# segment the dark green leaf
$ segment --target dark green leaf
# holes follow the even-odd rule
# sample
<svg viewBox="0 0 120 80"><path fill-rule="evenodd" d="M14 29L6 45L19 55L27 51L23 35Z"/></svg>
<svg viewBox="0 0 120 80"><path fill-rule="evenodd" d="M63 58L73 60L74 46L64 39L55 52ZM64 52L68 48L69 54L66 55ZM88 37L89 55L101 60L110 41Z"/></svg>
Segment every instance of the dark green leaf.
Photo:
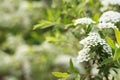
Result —
<svg viewBox="0 0 120 80"><path fill-rule="evenodd" d="M86 34L88 34L91 30L92 29L90 25L88 25L86 30Z"/></svg>
<svg viewBox="0 0 120 80"><path fill-rule="evenodd" d="M74 65L73 64L72 59L70 59L69 63L70 67L70 71L71 73L75 73Z"/></svg>
<svg viewBox="0 0 120 80"><path fill-rule="evenodd" d="M101 65L104 65L109 63L113 61L113 59L112 58L108 58L104 60L101 62Z"/></svg>

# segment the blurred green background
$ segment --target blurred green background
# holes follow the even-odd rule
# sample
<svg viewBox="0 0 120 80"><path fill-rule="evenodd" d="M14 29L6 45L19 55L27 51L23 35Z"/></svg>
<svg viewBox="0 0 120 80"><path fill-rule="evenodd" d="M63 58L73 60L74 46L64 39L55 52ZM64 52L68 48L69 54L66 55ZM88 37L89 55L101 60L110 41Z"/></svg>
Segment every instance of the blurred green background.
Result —
<svg viewBox="0 0 120 80"><path fill-rule="evenodd" d="M83 34L78 30L75 30L75 28L73 24L74 19L76 19L80 17L90 17L94 20L97 21L99 17L101 14L100 9L101 5L99 1L95 0L0 0L0 80L56 80L56 76L55 78L51 73L51 72L56 71L67 71L68 67L68 63L70 58L74 58L77 56L77 52L81 49L81 46L78 44L81 39Z"/></svg>

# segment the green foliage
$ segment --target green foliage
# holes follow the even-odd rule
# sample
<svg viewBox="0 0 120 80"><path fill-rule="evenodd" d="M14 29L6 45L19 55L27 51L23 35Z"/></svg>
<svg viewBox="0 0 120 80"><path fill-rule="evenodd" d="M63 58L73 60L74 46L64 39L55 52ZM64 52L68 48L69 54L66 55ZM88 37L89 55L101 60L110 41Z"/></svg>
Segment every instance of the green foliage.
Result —
<svg viewBox="0 0 120 80"><path fill-rule="evenodd" d="M117 48L115 51L114 58L112 59L117 60L119 57L120 59L120 48Z"/></svg>
<svg viewBox="0 0 120 80"><path fill-rule="evenodd" d="M44 29L55 25L51 22L49 21L40 21L40 23L35 25L33 29L40 28L40 29Z"/></svg>
<svg viewBox="0 0 120 80"><path fill-rule="evenodd" d="M76 80L80 80L80 75L77 75L75 79Z"/></svg>
<svg viewBox="0 0 120 80"><path fill-rule="evenodd" d="M100 65L103 66L101 65L106 65L113 62L113 59L111 58L106 58L108 59L104 59L101 63Z"/></svg>
<svg viewBox="0 0 120 80"><path fill-rule="evenodd" d="M115 36L118 44L120 47L120 31L118 29L114 29L115 33Z"/></svg>
<svg viewBox="0 0 120 80"><path fill-rule="evenodd" d="M116 45L115 44L111 38L107 36L106 39L109 45L114 49L116 49Z"/></svg>
<svg viewBox="0 0 120 80"><path fill-rule="evenodd" d="M70 68L70 73L75 73L74 65L73 64L72 60L71 58L69 62Z"/></svg>
<svg viewBox="0 0 120 80"><path fill-rule="evenodd" d="M72 59L70 59L69 64L69 69L68 66L67 68L66 57L64 62L58 59L60 55L63 55L76 56L79 50L83 48L83 46L79 44L78 45L79 41L80 40L86 37L90 32L99 30L96 28L96 24L94 25L80 25L74 26L74 23L73 25L75 19L85 17L89 17L93 19L94 21L98 22L98 20L102 12L101 13L100 9L102 6L99 1L93 0L1 0L0 3L0 37L0 45L1 43L0 50L0 78L4 78L6 80L41 80L56 80L56 77L61 78L58 80L83 80L87 79L91 76L95 76L94 79L97 80L102 80L105 75L105 74L109 74L109 70L112 68L118 69L120 64L120 48L119 50L120 42L120 31L116 29L114 30L115 32L117 42L113 40L115 40L112 35L106 37L106 40L113 50L114 55L110 56L109 54L107 55L103 52L101 50L101 46L95 48L97 49L94 50L99 49L99 50L89 53L95 55L95 59L89 63L90 62L83 62L83 64L78 64L77 68L76 66L77 65L73 63ZM96 64L101 67L98 75L94 75L90 73L90 72L92 68L92 63ZM53 72L51 76L51 71L62 71L60 72ZM100 54L100 56L95 54L95 52L101 53ZM85 70L79 70L82 69L81 66L85 68ZM111 8L109 9L113 9L117 10L117 8ZM103 34L104 37L107 34ZM62 60L64 60L64 57L62 57ZM68 70L68 72L64 72ZM118 44L119 46L115 45Z"/></svg>
<svg viewBox="0 0 120 80"><path fill-rule="evenodd" d="M66 78L70 75L68 73L56 72L52 72L53 75L57 77L64 78Z"/></svg>
<svg viewBox="0 0 120 80"><path fill-rule="evenodd" d="M115 33L115 36L118 44L120 47L120 31L118 29L114 29ZM113 58L114 60L118 60L120 57L120 48L119 47L115 49L115 53Z"/></svg>

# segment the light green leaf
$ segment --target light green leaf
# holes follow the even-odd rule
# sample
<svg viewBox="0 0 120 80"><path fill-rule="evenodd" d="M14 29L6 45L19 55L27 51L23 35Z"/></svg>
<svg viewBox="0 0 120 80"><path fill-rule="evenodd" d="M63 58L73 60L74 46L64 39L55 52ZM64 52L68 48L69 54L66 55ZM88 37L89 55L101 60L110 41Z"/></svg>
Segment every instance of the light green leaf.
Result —
<svg viewBox="0 0 120 80"><path fill-rule="evenodd" d="M96 22L97 22L99 18L99 14L95 14L93 18Z"/></svg>
<svg viewBox="0 0 120 80"><path fill-rule="evenodd" d="M54 24L54 23L50 21L43 20L39 22L39 24L34 25L34 28L32 29L41 28L42 29L50 27L56 24Z"/></svg>
<svg viewBox="0 0 120 80"><path fill-rule="evenodd" d="M80 80L80 75L77 75L75 79L76 80Z"/></svg>
<svg viewBox="0 0 120 80"><path fill-rule="evenodd" d="M79 8L78 13L79 16L83 11L83 8Z"/></svg>
<svg viewBox="0 0 120 80"><path fill-rule="evenodd" d="M111 38L107 36L106 39L109 45L114 49L116 49L116 48L115 44Z"/></svg>
<svg viewBox="0 0 120 80"><path fill-rule="evenodd" d="M114 29L117 42L120 47L120 31L118 29Z"/></svg>
<svg viewBox="0 0 120 80"><path fill-rule="evenodd" d="M70 75L68 73L56 72L52 72L53 75L57 77L66 78Z"/></svg>
<svg viewBox="0 0 120 80"><path fill-rule="evenodd" d="M74 26L72 25L74 24L67 24L66 26L65 24L65 29L67 29Z"/></svg>
<svg viewBox="0 0 120 80"><path fill-rule="evenodd" d="M117 60L119 57L120 59L120 48L117 48L115 51L114 58L112 59Z"/></svg>
<svg viewBox="0 0 120 80"><path fill-rule="evenodd" d="M52 21L53 19L54 21L54 15L51 9L50 11L49 8L47 11L48 19Z"/></svg>
<svg viewBox="0 0 120 80"><path fill-rule="evenodd" d="M46 37L46 41L48 41L55 42L59 40L54 37L48 36Z"/></svg>
<svg viewBox="0 0 120 80"><path fill-rule="evenodd" d="M106 58L108 59L104 59L101 63L101 65L104 65L109 63L113 61L113 59L111 58Z"/></svg>
<svg viewBox="0 0 120 80"><path fill-rule="evenodd" d="M61 20L61 18L57 18L56 22L55 20L56 24L60 24Z"/></svg>

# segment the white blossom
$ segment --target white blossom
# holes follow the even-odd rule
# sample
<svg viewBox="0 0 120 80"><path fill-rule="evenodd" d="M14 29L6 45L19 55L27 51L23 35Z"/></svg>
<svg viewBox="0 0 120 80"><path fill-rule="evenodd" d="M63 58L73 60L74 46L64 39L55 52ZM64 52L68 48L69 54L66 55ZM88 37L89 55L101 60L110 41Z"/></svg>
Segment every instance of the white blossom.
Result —
<svg viewBox="0 0 120 80"><path fill-rule="evenodd" d="M117 28L113 23L107 22L109 23L101 22L103 23L100 23L96 26L101 30L105 28Z"/></svg>
<svg viewBox="0 0 120 80"><path fill-rule="evenodd" d="M20 47L17 47L14 57L17 59L15 60L20 60L20 61L25 58L28 51L29 51L29 47L25 44L21 44L21 45L18 46Z"/></svg>
<svg viewBox="0 0 120 80"><path fill-rule="evenodd" d="M95 32L92 32L88 35L89 36L84 39L80 41L80 45L81 44L85 47L83 49L78 52L78 57L77 58L78 62L90 61L89 60L91 59L90 55L89 51L90 52L92 48L96 48L98 46L102 46L102 51L105 53L107 53L111 55L112 54L112 50L110 46L107 44L105 40L101 38L99 34Z"/></svg>
<svg viewBox="0 0 120 80"><path fill-rule="evenodd" d="M80 62L89 61L90 59L90 54L88 53L90 50L90 48L84 48L78 52L78 57L77 58L78 62Z"/></svg>
<svg viewBox="0 0 120 80"><path fill-rule="evenodd" d="M100 0L100 1L103 6L110 5L120 5L120 0Z"/></svg>
<svg viewBox="0 0 120 80"><path fill-rule="evenodd" d="M93 64L92 66L91 73L94 77L95 76L99 74L99 73L98 65L97 64Z"/></svg>
<svg viewBox="0 0 120 80"><path fill-rule="evenodd" d="M120 0L100 0L100 1L103 6L100 10L103 11L107 10L109 7L109 6L114 5L120 5Z"/></svg>
<svg viewBox="0 0 120 80"><path fill-rule="evenodd" d="M80 44L84 45L84 47L86 47L97 46L98 45L98 41L99 43L101 39L98 33L92 32L88 35L89 36L84 39L80 41Z"/></svg>
<svg viewBox="0 0 120 80"><path fill-rule="evenodd" d="M112 50L108 44L106 43L104 43L103 46L103 52L105 52L111 54L112 54Z"/></svg>
<svg viewBox="0 0 120 80"><path fill-rule="evenodd" d="M103 47L103 52L105 52L109 54L112 54L112 50L108 44L107 44L105 40L101 38L99 34L95 32L92 32L88 35L89 36L84 39L80 41L80 45L81 44L86 48L97 47L99 45Z"/></svg>
<svg viewBox="0 0 120 80"><path fill-rule="evenodd" d="M120 22L120 13L115 11L107 11L106 13L105 11L99 19L99 22L107 22L105 23L109 22L116 23L116 22Z"/></svg>
<svg viewBox="0 0 120 80"><path fill-rule="evenodd" d="M75 26L79 24L88 24L86 25L94 24L96 22L89 18L85 17L83 18L76 19L74 24Z"/></svg>

